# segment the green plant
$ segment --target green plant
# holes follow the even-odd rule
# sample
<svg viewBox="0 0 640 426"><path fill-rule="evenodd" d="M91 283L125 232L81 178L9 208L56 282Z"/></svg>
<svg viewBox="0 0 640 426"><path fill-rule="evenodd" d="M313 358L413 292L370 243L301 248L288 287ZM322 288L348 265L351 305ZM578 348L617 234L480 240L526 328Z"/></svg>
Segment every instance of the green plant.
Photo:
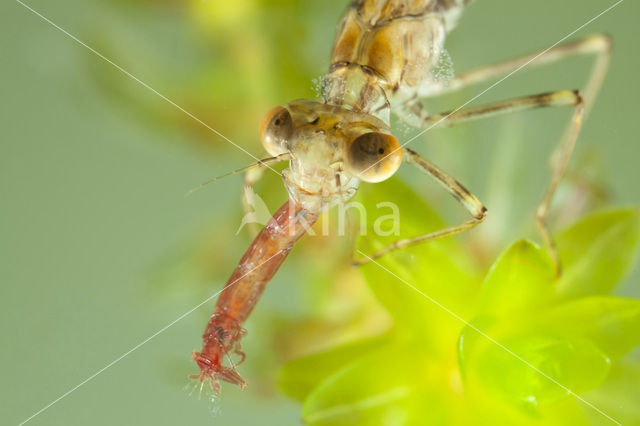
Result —
<svg viewBox="0 0 640 426"><path fill-rule="evenodd" d="M640 365L627 355L640 344L640 300L617 297L609 294L632 267L640 244L640 210L622 209L591 214L556 236L564 272L558 280L548 254L529 240L519 240L505 250L486 273L474 265L473 256L453 239L437 241L388 255L362 268L372 292L394 319L394 327L382 335L288 362L281 371L281 387L287 394L302 402L302 419L310 425L411 425L542 424L549 425L614 424L607 416L625 424L639 424L638 402L631 402L639 383ZM378 185L362 199L371 206L390 197L399 201L401 210L413 213L402 217L403 235L443 225L437 215L397 181ZM367 254L387 241L370 233L359 241L358 248Z"/></svg>

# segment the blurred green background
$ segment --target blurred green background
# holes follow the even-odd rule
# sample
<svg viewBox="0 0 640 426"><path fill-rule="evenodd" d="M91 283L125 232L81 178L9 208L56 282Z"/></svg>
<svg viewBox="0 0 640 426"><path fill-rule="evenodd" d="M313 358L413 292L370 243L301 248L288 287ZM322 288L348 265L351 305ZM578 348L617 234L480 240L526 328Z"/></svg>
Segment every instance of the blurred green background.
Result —
<svg viewBox="0 0 640 426"><path fill-rule="evenodd" d="M239 175L185 198L186 191L204 180L250 163L252 159L14 1L1 4L2 27L2 139L0 150L0 327L3 344L0 361L0 423L17 424L220 289L250 241L246 232L234 235L242 216L240 198L242 184ZM32 0L27 4L252 153L262 155L256 127L268 107L297 98L317 96L314 81L326 71L334 28L347 1L255 0L55 1ZM304 239L269 287L249 323L245 347L249 361L241 368L250 385L245 392L225 385L222 399L213 404L189 394L187 375L195 372L189 354L196 348L214 301L207 303L32 420L30 424L299 424L299 406L281 395L272 383L282 360L309 349L301 330L295 338L288 336L288 324L309 323L310 333L328 332L328 340L348 340L348 330L314 328L309 312L327 316L349 313L356 324L360 307L344 307L323 289L345 282L355 283L347 296L372 304L371 296L361 289L359 274L348 267L350 238ZM463 181L489 207L490 217L479 231L463 238L484 248L489 260L513 238L535 236L532 216L548 177L546 159L570 112L540 111L442 130L433 130L412 145ZM638 205L639 124L635 110L640 93L636 79L640 63L635 28L640 5L628 0L575 35L609 33L614 40L613 65L583 131L572 164L572 175L585 177L601 190L603 199L588 203L587 208L610 204ZM529 53L553 44L614 2L597 0L536 1L478 0L468 10L446 44L458 71ZM583 87L592 58L577 58L547 68L520 72L480 98L476 103L558 89ZM464 217L437 187L421 184L420 175L404 170L399 174L454 221ZM286 194L275 174L256 187L272 209L284 201ZM488 82L437 102L438 107L455 108L487 86ZM638 267L618 292L624 296L640 297L640 273ZM580 213L557 208L559 223ZM406 139L417 132L398 124L397 133ZM572 200L572 186L567 185L559 200ZM385 319L360 328L378 328Z"/></svg>

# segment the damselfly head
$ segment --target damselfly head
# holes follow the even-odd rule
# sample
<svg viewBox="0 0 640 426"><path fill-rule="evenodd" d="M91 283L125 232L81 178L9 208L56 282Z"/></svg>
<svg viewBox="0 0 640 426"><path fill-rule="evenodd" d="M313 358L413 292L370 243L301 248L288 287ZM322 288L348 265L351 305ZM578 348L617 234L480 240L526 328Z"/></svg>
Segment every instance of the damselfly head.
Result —
<svg viewBox="0 0 640 426"><path fill-rule="evenodd" d="M353 111L340 106L327 104L310 100L297 100L286 105L273 108L263 118L260 129L261 140L266 150L274 156L286 153L291 154L290 167L284 174L286 184L290 194L299 200L320 197L326 201L350 198L358 187L359 181L372 182L380 182L392 176L400 165L402 154L400 145L387 124L378 118L365 113Z"/></svg>

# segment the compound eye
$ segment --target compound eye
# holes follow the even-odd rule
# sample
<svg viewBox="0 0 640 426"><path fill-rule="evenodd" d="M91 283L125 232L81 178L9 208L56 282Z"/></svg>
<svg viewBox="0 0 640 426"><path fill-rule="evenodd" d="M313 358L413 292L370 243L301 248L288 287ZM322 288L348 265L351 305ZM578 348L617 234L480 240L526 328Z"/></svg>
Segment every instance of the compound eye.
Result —
<svg viewBox="0 0 640 426"><path fill-rule="evenodd" d="M401 163L402 156L401 147L396 138L388 134L376 132L371 132L360 136L353 140L348 148L347 156L345 164L347 171L364 181L373 183L380 182L389 178L396 172Z"/></svg>
<svg viewBox="0 0 640 426"><path fill-rule="evenodd" d="M292 118L288 110L281 106L276 106L267 112L262 120L260 127L260 135L262 143L265 148L271 155L276 156L288 151L287 147L287 143L293 131L293 125Z"/></svg>

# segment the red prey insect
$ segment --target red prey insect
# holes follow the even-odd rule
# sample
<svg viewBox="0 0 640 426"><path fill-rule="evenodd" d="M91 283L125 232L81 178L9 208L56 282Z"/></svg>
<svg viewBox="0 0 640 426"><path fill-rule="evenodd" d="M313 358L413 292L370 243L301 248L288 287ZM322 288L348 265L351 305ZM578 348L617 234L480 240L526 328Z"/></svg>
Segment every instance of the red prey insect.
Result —
<svg viewBox="0 0 640 426"><path fill-rule="evenodd" d="M313 213L299 208L289 200L276 212L270 221L254 240L230 278L225 289L217 300L216 311L211 317L203 336L203 346L201 352L194 352L193 357L200 369L199 380L211 378L214 389L219 390L218 378L243 387L247 384L234 369L223 365L224 357L231 351L241 356L241 363L245 358L240 349L240 339L246 332L240 326L248 317L267 284L285 259L295 243L316 220L318 216Z"/></svg>

